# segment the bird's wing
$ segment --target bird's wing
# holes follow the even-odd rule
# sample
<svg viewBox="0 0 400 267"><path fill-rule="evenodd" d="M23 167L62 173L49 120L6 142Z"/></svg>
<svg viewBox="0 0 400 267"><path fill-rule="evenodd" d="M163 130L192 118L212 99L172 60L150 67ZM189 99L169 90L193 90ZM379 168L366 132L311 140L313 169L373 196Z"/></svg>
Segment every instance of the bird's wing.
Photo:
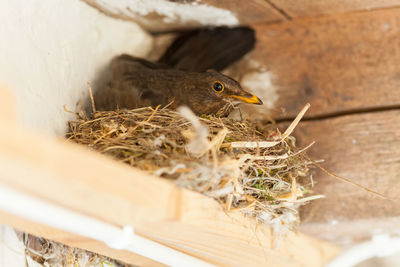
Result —
<svg viewBox="0 0 400 267"><path fill-rule="evenodd" d="M122 54L112 60L111 65L113 75L129 72L137 71L140 68L157 69L165 67L161 64L154 63L146 60L145 59L132 56L126 54Z"/></svg>
<svg viewBox="0 0 400 267"><path fill-rule="evenodd" d="M177 69L189 71L196 71L201 72L210 69L221 71L242 57L254 48L255 40L255 33L251 28L245 27L227 28L229 27L216 27L218 28L203 29L186 32L177 37L159 60L159 63L165 64Z"/></svg>
<svg viewBox="0 0 400 267"><path fill-rule="evenodd" d="M155 69L163 68L162 64L156 64L141 58L139 58L124 54L112 60L111 65L112 78L110 83L96 91L94 96L96 105L97 108L101 110L112 110L118 108L126 108L131 109L146 106L156 106L159 104L167 105L168 100L163 93L146 86L147 78L149 78L145 75Z"/></svg>

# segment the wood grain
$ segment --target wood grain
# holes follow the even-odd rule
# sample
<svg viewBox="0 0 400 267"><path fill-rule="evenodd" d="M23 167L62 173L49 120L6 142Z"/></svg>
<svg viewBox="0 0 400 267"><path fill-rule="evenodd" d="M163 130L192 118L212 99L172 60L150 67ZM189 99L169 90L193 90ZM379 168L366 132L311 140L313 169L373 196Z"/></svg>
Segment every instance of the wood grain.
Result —
<svg viewBox="0 0 400 267"><path fill-rule="evenodd" d="M201 3L229 10L235 14L239 20L240 24L243 25L262 23L270 23L282 21L287 19L281 14L266 1L264 0L252 0L248 1L234 0L202 0Z"/></svg>
<svg viewBox="0 0 400 267"><path fill-rule="evenodd" d="M337 241L345 237L349 239L366 239L377 229L391 233L400 227L400 220L393 220L400 217L400 172L400 133L399 129L400 121L400 110L351 115L317 121L302 122L297 127L295 133L301 146L305 146L315 139L316 143L309 152L312 158L326 160L321 165L336 174L387 196L394 200L385 200L364 191L352 185L338 180L317 169L313 169L315 182L314 193L324 194L326 198L315 201L310 205L305 206L301 213L304 225L303 229L318 236ZM315 230L316 225L325 226L320 228L320 232ZM328 227L334 227L335 231L329 231ZM347 235L343 236L344 231Z"/></svg>
<svg viewBox="0 0 400 267"><path fill-rule="evenodd" d="M320 15L329 14L334 14L351 12L360 11L369 11L374 9L385 8L400 6L400 0L350 0L352 1L344 0L321 0L317 1L309 0L269 0L292 17L316 16Z"/></svg>
<svg viewBox="0 0 400 267"><path fill-rule="evenodd" d="M305 103L311 103L312 109L307 113L306 117L328 114L350 110L376 108L400 104L400 39L400 8L371 12L302 19L271 25L255 25L258 43L250 58L265 66L272 78L272 85L268 87L266 82L264 93L261 89L259 97L267 102L271 97L271 90L278 95L278 99L275 103L273 109L265 105L260 107L250 106L246 107L253 115L257 112L261 118L270 113L277 119L284 117L294 117Z"/></svg>

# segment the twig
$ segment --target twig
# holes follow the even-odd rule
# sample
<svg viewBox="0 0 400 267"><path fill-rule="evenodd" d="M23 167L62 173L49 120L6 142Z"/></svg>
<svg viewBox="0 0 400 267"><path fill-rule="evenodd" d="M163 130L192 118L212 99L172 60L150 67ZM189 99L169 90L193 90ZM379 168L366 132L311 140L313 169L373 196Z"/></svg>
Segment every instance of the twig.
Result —
<svg viewBox="0 0 400 267"><path fill-rule="evenodd" d="M89 94L91 101L92 111L94 115L96 113L96 109L93 95L92 89L89 82L88 83L88 88Z"/></svg>
<svg viewBox="0 0 400 267"><path fill-rule="evenodd" d="M65 106L67 105L65 105L63 106L64 110L65 111L72 114L76 114L77 113L70 110Z"/></svg>
<svg viewBox="0 0 400 267"><path fill-rule="evenodd" d="M286 159L290 157L292 155L289 155L286 153L282 155L256 155L244 154L240 155L240 158L243 160L251 159L252 160L260 160L273 161L281 159Z"/></svg>
<svg viewBox="0 0 400 267"><path fill-rule="evenodd" d="M233 142L226 145L230 145L233 148L267 148L272 147L280 143L290 135L293 131L307 110L309 109L310 105L311 104L307 103L296 117L294 120L282 135L279 141L274 141L254 142Z"/></svg>
<svg viewBox="0 0 400 267"><path fill-rule="evenodd" d="M394 201L394 200L382 194L354 182L349 179L342 177L339 176L331 172L324 168L315 161L307 156L305 156L313 165L317 167L324 172L330 176L335 178L341 181L348 183L361 189L365 191L373 194L381 198Z"/></svg>
<svg viewBox="0 0 400 267"><path fill-rule="evenodd" d="M144 124L149 122L154 116L157 112L161 105L158 105L152 112L149 117L145 119L141 122L140 122L134 127L133 127L132 131L136 130L138 127L143 125Z"/></svg>
<svg viewBox="0 0 400 267"><path fill-rule="evenodd" d="M293 131L302 118L306 112L310 107L311 105L308 103L307 103L296 117L294 120L286 130L283 134L281 138L281 140L283 140L287 138Z"/></svg>

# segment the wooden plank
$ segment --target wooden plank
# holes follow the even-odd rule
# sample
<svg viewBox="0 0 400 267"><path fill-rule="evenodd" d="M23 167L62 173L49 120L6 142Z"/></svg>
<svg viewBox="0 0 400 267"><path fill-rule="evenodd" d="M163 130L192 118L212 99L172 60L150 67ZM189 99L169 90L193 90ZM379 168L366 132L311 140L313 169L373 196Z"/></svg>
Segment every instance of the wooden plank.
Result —
<svg viewBox="0 0 400 267"><path fill-rule="evenodd" d="M90 152L82 147L71 143L44 138L31 132L2 124L0 128L0 135L2 139L0 143L0 165L3 172L0 178L1 182L15 187L29 194L37 195L61 205L102 219L111 223L122 225L144 220L176 219L179 211L179 190L171 183L166 180L157 178L138 170L133 170L128 166L110 160L99 154ZM46 190L43 190L43 185L46 185ZM101 168L101 175L97 172ZM87 205L81 205L83 201ZM27 182L27 177L31 178Z"/></svg>
<svg viewBox="0 0 400 267"><path fill-rule="evenodd" d="M248 228L242 237L238 232L236 238L229 238L222 234L215 236L207 230L201 229L201 236L199 233L188 236L184 240L186 245L194 242L194 251L201 251L201 253L188 253L221 266L236 266L239 264L248 264L248 266L264 266L267 264L274 266L299 266L300 263L306 266L321 266L338 253L338 250L332 246L326 246L326 243L320 242L301 234L289 236L278 249L260 250L258 244L264 241L270 243L271 240L258 239L256 235L260 233L254 227L250 239L245 238L248 233ZM83 249L139 266L165 266L159 263L130 252L123 250L117 250L109 248L104 243L82 237L53 228L35 223L19 217L6 213L0 211L0 221L5 224L11 225L17 229L58 242L65 244L69 246ZM171 222L167 222L160 225L151 224L146 226L146 232L152 234L147 237L164 244L177 249L182 248L179 244L179 236L182 232L188 230L178 223ZM310 256L303 262L299 263L296 258L301 254ZM283 254L290 254L295 251L295 255L287 257L282 257ZM310 249L307 243L311 244L320 250ZM218 247L221 251L215 253L215 247ZM165 243L166 239L171 240L174 245L169 242ZM214 242L209 244L211 238ZM252 242L248 246L248 240ZM242 247L238 251L238 246ZM211 259L208 255L212 255Z"/></svg>
<svg viewBox="0 0 400 267"><path fill-rule="evenodd" d="M197 253L191 254L204 259L213 259L218 265L231 266L323 266L339 251L337 250L333 253L332 247L329 248L322 242L314 240L300 233L297 234L291 233L281 239L282 243L274 249L274 244L278 244L281 237L271 235L271 229L265 228L261 225L256 225L243 219L242 216L231 216L231 221L219 220L219 232L213 232L216 230L202 227L198 227L195 231L191 230L186 223L182 224L174 222L169 222L153 227L153 224L146 225L149 233L152 228L152 236L159 236L153 240L161 240L165 238L172 241L184 238L183 246L190 246ZM234 225L238 223L245 225L245 230L240 230ZM181 235L182 231L186 234L182 237L176 237ZM172 245L172 247L179 248L179 246Z"/></svg>
<svg viewBox="0 0 400 267"><path fill-rule="evenodd" d="M1 102L0 109L0 119L1 119L8 122L8 123L12 123L16 121L16 106L15 99L11 92L3 87L0 86L0 98Z"/></svg>
<svg viewBox="0 0 400 267"><path fill-rule="evenodd" d="M267 263L276 266L319 266L325 263L338 252L337 248L302 235L293 233L282 239L281 248L274 251L270 228L258 225L253 219L246 218L240 213L225 213L217 202L212 199L196 193L175 187L171 182L147 174L76 145L38 135L0 120L0 182L30 195L116 225L133 225L139 235L150 238L182 251L220 265L228 263L240 265L263 265ZM75 240L76 236L63 235L32 227L28 221L16 225L19 229L64 243L69 244L73 241L79 247L120 259L126 262L135 263L133 258L106 248L96 241L90 242L85 239ZM2 216L6 223L9 216ZM301 251L298 247L304 248L308 252Z"/></svg>
<svg viewBox="0 0 400 267"><path fill-rule="evenodd" d="M315 139L316 143L309 152L313 159L325 159L323 166L335 174L350 179L354 182L392 198L394 200L386 200L364 191L352 185L335 179L317 169L313 170L315 183L314 192L320 194L324 194L326 198L315 201L303 208L301 212L303 224L302 230L319 237L339 242L345 239L349 241L369 238L372 233L379 231L392 233L400 227L400 173L400 133L399 129L400 121L400 110L350 115L323 120L303 122L298 125L295 132L300 146L305 146Z"/></svg>
<svg viewBox="0 0 400 267"><path fill-rule="evenodd" d="M250 58L265 66L270 73L272 85L265 81L265 89L255 92L266 102L270 101L276 93L278 99L270 105L258 106L247 106L246 109L251 111L252 116L258 112L259 116L263 117L267 114L271 114L278 119L284 117L294 117L297 113L307 102L311 103L312 109L307 113L306 117L335 113L350 110L376 108L400 104L400 42L400 9L391 9L362 13L303 19L271 25L255 25L258 43Z"/></svg>
<svg viewBox="0 0 400 267"><path fill-rule="evenodd" d="M351 12L358 11L369 11L373 9L386 8L400 6L400 0L387 0L383 1L379 0L353 0L349 1L341 0L321 0L317 1L309 0L269 0L292 17L296 18L297 17L312 16L328 14L334 14Z"/></svg>
<svg viewBox="0 0 400 267"><path fill-rule="evenodd" d="M49 240L55 241L73 247L84 249L90 251L119 260L123 262L129 262L134 263L138 266L164 266L164 265L139 255L123 250L117 250L109 248L105 243L99 242L76 235L43 225L0 211L0 222L3 224L11 225L15 228L21 231L36 235L37 236L44 237Z"/></svg>
<svg viewBox="0 0 400 267"><path fill-rule="evenodd" d="M240 24L243 25L253 24L260 23L269 23L283 21L287 19L267 2L269 1L261 0L252 0L248 1L234 0L202 0L201 3L229 10L235 14L239 20Z"/></svg>

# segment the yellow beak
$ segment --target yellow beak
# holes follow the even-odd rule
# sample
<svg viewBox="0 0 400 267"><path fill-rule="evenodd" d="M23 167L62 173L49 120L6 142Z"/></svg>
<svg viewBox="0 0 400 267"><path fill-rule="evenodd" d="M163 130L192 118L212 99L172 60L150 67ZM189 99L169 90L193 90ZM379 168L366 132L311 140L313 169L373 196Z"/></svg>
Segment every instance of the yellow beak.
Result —
<svg viewBox="0 0 400 267"><path fill-rule="evenodd" d="M260 99L256 96L250 93L247 94L250 96L244 96L230 95L229 97L235 98L240 100L246 103L253 104L262 105L263 103L261 99Z"/></svg>

